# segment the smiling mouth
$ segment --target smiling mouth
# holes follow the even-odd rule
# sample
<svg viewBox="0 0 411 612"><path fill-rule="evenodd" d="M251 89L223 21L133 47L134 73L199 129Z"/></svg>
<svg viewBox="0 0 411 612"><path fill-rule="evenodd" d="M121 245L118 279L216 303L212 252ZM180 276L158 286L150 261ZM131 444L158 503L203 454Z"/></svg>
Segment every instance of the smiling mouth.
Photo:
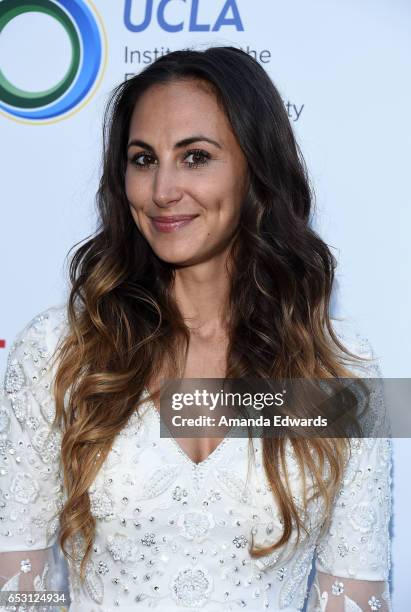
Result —
<svg viewBox="0 0 411 612"><path fill-rule="evenodd" d="M199 215L166 215L168 216L156 217L151 217L150 219L152 224L157 231L164 232L172 232L181 228L187 225Z"/></svg>

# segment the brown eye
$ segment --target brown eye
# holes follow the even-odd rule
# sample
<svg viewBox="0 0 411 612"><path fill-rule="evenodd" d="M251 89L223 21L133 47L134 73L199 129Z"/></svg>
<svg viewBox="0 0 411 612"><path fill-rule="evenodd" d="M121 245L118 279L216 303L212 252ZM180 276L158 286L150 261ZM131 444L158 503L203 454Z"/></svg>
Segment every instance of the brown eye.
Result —
<svg viewBox="0 0 411 612"><path fill-rule="evenodd" d="M155 158L151 155L146 153L137 153L131 160L131 162L136 166L140 168L145 168L152 164L154 159Z"/></svg>
<svg viewBox="0 0 411 612"><path fill-rule="evenodd" d="M196 150L191 150L186 153L185 159L192 156L194 160L186 163L190 168L202 166L206 166L210 157L209 153L203 150L195 149Z"/></svg>

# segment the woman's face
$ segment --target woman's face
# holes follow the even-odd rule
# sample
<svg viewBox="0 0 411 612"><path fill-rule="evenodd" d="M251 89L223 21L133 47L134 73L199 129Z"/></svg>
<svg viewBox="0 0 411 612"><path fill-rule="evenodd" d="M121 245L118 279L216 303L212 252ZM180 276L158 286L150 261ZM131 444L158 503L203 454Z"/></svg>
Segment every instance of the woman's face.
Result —
<svg viewBox="0 0 411 612"><path fill-rule="evenodd" d="M125 187L132 215L139 229L159 258L170 263L187 266L207 261L224 251L231 241L239 222L241 205L248 187L248 168L246 159L238 143L225 114L219 106L213 93L197 81L191 80L151 86L137 102L132 117L129 131Z"/></svg>

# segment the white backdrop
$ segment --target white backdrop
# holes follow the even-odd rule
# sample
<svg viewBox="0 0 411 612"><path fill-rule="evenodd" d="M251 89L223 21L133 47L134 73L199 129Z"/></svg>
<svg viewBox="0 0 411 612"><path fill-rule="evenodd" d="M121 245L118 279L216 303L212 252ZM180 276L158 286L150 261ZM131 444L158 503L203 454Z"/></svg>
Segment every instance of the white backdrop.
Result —
<svg viewBox="0 0 411 612"><path fill-rule="evenodd" d="M15 334L38 312L65 299L68 285L63 261L70 247L95 229L94 197L100 170L102 112L111 87L140 70L162 52L190 46L200 49L212 45L234 45L254 54L270 74L281 93L297 137L306 158L317 195L316 227L328 244L332 246L339 263L335 308L338 314L350 316L375 347L385 377L411 377L411 293L409 275L411 261L409 176L411 137L410 116L411 100L411 3L407 0L296 0L292 2L235 0L94 0L44 0L66 10L88 9L103 48L92 85L70 111L41 121L16 117L25 109L4 104L6 96L0 92L1 215L0 336L6 346L0 349L0 370L4 370L7 351ZM0 38L0 72L10 83L29 93L53 88L69 67L72 56L68 35L61 23L47 13L24 12L5 23ZM411 596L409 575L411 540L406 512L411 504L407 471L411 458L410 440L395 440L392 586L395 612L409 611ZM79 25L78 32L84 54L90 41ZM14 0L14 5L25 5L24 0Z"/></svg>

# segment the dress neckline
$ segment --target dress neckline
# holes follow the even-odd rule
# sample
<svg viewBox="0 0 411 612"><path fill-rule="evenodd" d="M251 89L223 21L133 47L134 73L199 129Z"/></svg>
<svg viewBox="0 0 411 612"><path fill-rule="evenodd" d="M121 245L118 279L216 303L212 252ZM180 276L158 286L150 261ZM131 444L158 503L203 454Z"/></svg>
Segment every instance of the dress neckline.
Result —
<svg viewBox="0 0 411 612"><path fill-rule="evenodd" d="M230 433L234 429L232 426L227 434L213 451L203 460L199 462L195 462L184 450L170 432L169 432L169 436L162 438L168 441L183 459L189 464L192 469L197 470L208 466L220 455L222 451L227 445L229 440L231 440ZM165 428L169 431L167 425L163 421L160 414L152 400L148 398L149 394L148 389L144 388L143 393L143 397L148 405L148 409L152 412L159 425L162 423Z"/></svg>

